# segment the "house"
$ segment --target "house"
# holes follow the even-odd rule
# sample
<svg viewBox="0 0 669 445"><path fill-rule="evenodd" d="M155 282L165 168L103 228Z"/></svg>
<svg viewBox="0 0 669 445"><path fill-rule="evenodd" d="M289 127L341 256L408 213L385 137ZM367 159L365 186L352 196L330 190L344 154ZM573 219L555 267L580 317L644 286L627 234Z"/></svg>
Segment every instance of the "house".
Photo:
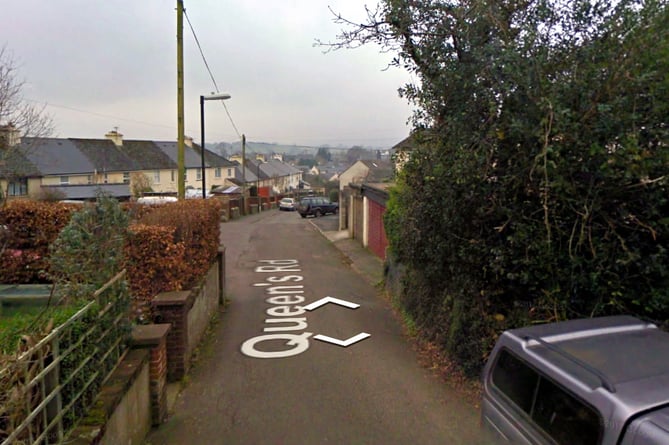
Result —
<svg viewBox="0 0 669 445"><path fill-rule="evenodd" d="M266 162L257 160L248 161L247 165L253 170L258 178L258 189L265 188L270 190L272 194L279 194L288 192L297 189L302 179L302 171L292 166L277 159L272 159Z"/></svg>
<svg viewBox="0 0 669 445"><path fill-rule="evenodd" d="M350 238L357 239L381 258L385 259L385 250L388 243L383 224L383 216L388 198L388 190L392 183L394 172L393 166L389 161L375 160L359 160L340 174L339 204L340 208L339 217L339 230L347 230Z"/></svg>
<svg viewBox="0 0 669 445"><path fill-rule="evenodd" d="M51 193L58 194L67 199L93 199L98 190L102 190L119 199L129 199L132 195L132 185L140 181L153 192L163 194L176 194L178 190L178 150L176 141L125 140L116 129L106 134L104 139L54 138L30 138L8 137L2 140L11 141L1 147L5 152L3 169L5 174L0 174L0 187L7 192L9 198L39 197ZM234 175L235 164L208 150L203 150L187 137L184 149L185 188L202 189L202 157L204 153L204 177L207 190L225 184L225 179Z"/></svg>

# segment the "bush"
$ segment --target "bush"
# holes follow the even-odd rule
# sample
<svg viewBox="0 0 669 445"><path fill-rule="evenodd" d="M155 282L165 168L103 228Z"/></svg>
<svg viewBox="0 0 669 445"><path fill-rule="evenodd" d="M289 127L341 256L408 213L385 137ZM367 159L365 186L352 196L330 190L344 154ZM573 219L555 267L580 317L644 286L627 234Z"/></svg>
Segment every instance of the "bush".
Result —
<svg viewBox="0 0 669 445"><path fill-rule="evenodd" d="M144 319L151 319L150 300L161 292L186 289L197 285L199 280L206 274L217 254L220 244L220 218L221 204L215 200L187 200L153 207L139 216L136 223L131 226L126 251L129 279L133 295L136 301L134 310L136 315Z"/></svg>
<svg viewBox="0 0 669 445"><path fill-rule="evenodd" d="M50 247L49 264L50 276L57 287L59 297L90 299L94 291L103 285L123 269L124 246L127 235L128 217L116 200L103 194L98 194L95 204L88 204L73 214L70 220Z"/></svg>
<svg viewBox="0 0 669 445"><path fill-rule="evenodd" d="M45 272L49 269L47 261L49 245L55 240L62 229L69 221L73 213L81 207L71 204L18 200L12 201L0 209L0 226L6 226L8 233L3 236L4 241L0 248L0 260L3 266L0 270L0 283L25 284L50 282Z"/></svg>
<svg viewBox="0 0 669 445"><path fill-rule="evenodd" d="M394 255L409 268L404 288L411 293L404 300L408 311L429 336L438 340L471 375L477 375L499 330L523 324L614 314L631 314L663 324L669 317L669 229L668 130L669 94L669 9L662 2L621 2L614 8L582 8L581 3L564 3L560 14L549 1L544 9L517 4L511 9L493 9L486 1L471 4L486 11L465 22L449 15L452 31L464 39L459 55L438 50L439 34L422 33L413 56L427 50L431 58L414 63L423 85L403 90L421 106L423 122L431 129L414 133L414 146L387 207L386 229ZM384 2L394 22L413 30L445 24L427 22L443 10L427 11L434 3Z"/></svg>

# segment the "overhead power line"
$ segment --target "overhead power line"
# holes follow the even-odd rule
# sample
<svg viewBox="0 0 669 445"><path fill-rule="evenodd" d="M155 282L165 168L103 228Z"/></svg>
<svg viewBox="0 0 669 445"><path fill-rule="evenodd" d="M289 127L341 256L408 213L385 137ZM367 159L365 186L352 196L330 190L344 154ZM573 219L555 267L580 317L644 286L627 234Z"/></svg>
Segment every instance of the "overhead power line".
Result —
<svg viewBox="0 0 669 445"><path fill-rule="evenodd" d="M205 56L193 26L191 22L185 9L184 10L184 14L202 58L209 75L215 88L216 93L220 93L220 90L211 70ZM232 126L237 134L238 138L242 137L235 124L225 102L226 101L220 101L224 108Z"/></svg>

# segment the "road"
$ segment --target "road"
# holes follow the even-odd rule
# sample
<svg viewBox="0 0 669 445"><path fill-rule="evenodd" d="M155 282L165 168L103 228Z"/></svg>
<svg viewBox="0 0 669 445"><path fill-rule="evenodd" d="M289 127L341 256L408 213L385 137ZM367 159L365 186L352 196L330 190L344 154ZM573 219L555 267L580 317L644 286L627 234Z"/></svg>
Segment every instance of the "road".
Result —
<svg viewBox="0 0 669 445"><path fill-rule="evenodd" d="M295 213L272 210L223 224L221 239L226 248L228 305L202 349L168 420L148 436L146 444L306 444L480 444L478 412L463 401L426 369L421 368L386 300L361 276L351 269L342 254L306 220ZM303 308L326 297L336 298L359 306L355 308L329 303L308 311ZM337 341L356 340L360 340L347 346L332 344Z"/></svg>

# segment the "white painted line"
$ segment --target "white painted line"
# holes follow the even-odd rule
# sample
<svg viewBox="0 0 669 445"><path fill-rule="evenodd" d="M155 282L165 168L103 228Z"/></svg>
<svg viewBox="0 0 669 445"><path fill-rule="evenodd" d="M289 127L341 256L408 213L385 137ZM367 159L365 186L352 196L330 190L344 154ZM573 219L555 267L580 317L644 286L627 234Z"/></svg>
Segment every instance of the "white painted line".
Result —
<svg viewBox="0 0 669 445"><path fill-rule="evenodd" d="M352 309L356 309L361 306L355 303L327 296L310 304L302 307L307 311L311 311L320 307L326 304L331 303L337 304Z"/></svg>
<svg viewBox="0 0 669 445"><path fill-rule="evenodd" d="M363 340L371 336L370 334L362 332L346 340L341 340L319 334L313 337L314 339L333 344L343 347L347 347L358 342Z"/></svg>

